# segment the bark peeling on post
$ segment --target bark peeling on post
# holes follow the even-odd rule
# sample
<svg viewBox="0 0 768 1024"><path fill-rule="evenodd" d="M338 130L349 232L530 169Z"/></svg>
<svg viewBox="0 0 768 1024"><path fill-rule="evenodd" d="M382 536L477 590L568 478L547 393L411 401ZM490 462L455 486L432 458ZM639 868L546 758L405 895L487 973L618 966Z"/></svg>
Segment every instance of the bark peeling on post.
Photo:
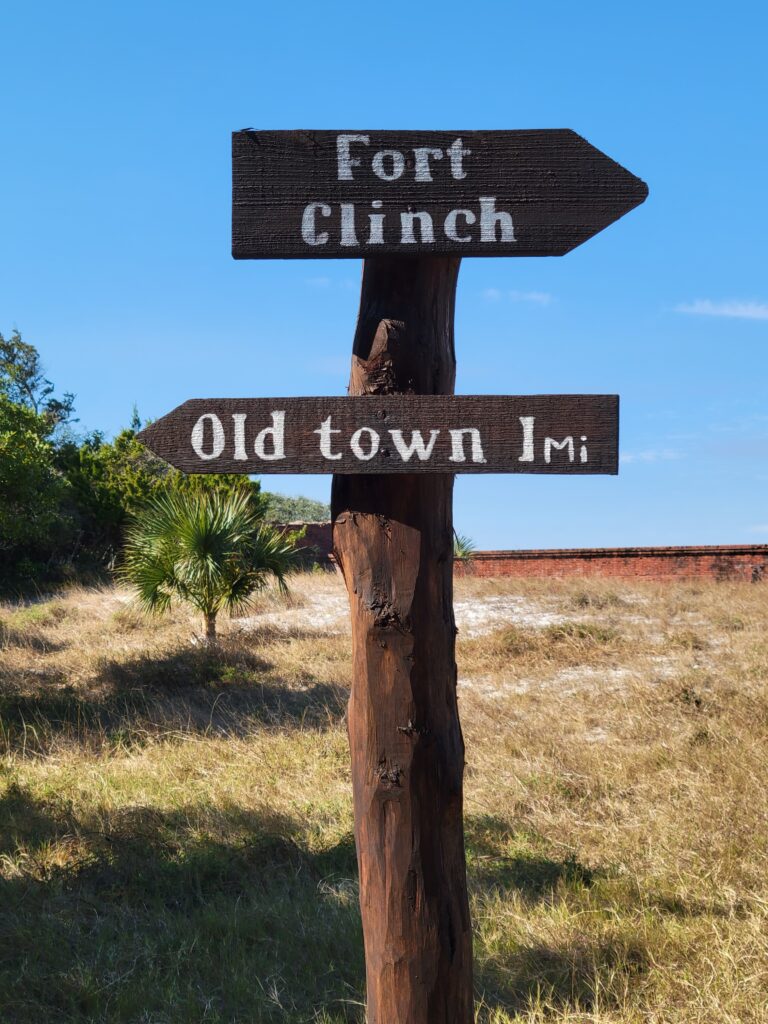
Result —
<svg viewBox="0 0 768 1024"><path fill-rule="evenodd" d="M336 476L333 481L334 548L349 592L353 642L353 683L348 712L361 906L365 944L369 1024L469 1024L473 1020L471 946L462 821L463 744L456 699L455 630L452 590L452 475ZM365 261L349 391L352 395L453 394L455 374L453 331L455 291L460 259L453 257L383 257ZM386 404L382 401L382 426L386 426Z"/></svg>

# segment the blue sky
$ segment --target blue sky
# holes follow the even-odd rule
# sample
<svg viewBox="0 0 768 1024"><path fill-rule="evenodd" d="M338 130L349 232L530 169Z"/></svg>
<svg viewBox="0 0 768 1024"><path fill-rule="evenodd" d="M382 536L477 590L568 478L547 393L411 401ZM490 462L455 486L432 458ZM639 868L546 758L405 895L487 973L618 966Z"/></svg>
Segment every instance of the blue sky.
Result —
<svg viewBox="0 0 768 1024"><path fill-rule="evenodd" d="M484 548L768 542L768 283L766 272L768 150L765 4L569 3L308 3L16 3L0 9L4 70L0 101L0 332L17 327L39 350L58 388L76 391L81 426L113 433L128 422L133 404L153 419L190 397L343 394L358 300L360 262L353 260L232 261L230 254L230 131L241 128L573 129L650 184L646 203L564 258L463 260L457 300L457 391L465 393L619 392L621 399L621 469L618 477L470 476L456 480L455 525ZM331 477L263 477L267 488L328 499Z"/></svg>

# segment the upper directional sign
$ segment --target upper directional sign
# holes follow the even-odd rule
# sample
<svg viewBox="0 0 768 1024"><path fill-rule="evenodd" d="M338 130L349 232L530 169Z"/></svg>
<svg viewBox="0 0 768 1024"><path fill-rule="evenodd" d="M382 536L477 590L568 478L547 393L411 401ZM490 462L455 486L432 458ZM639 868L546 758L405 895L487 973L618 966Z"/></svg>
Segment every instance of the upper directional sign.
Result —
<svg viewBox="0 0 768 1024"><path fill-rule="evenodd" d="M233 133L233 257L240 258L368 257L383 254L452 254L468 256L546 256L566 254L642 202L648 194L647 185L571 130L463 131L243 131Z"/></svg>

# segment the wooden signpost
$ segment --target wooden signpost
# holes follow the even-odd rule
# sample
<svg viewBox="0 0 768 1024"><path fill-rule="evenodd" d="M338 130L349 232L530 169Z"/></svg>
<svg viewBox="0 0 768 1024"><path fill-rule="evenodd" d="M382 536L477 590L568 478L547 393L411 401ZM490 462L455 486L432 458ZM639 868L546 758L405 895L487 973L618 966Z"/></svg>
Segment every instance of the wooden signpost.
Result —
<svg viewBox="0 0 768 1024"><path fill-rule="evenodd" d="M233 255L237 258L364 257L363 280L347 398L192 400L148 428L141 436L161 457L190 472L332 472L333 546L349 592L352 626L353 680L348 712L369 1024L471 1024L473 1017L471 941L462 822L464 748L457 708L452 575L452 491L455 472L616 473L619 400L614 396L455 396L454 301L460 258L466 256L563 255L646 199L645 184L571 131L437 132L359 131L236 132L233 136Z"/></svg>

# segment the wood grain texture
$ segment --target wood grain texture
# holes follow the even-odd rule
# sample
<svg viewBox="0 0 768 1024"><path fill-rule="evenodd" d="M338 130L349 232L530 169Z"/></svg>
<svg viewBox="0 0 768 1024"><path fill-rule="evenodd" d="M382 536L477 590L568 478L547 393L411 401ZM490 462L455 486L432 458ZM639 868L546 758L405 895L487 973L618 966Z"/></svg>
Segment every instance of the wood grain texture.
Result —
<svg viewBox="0 0 768 1024"><path fill-rule="evenodd" d="M366 257L397 253L402 255L453 254L464 256L529 256L564 255L642 202L649 193L646 184L571 130L466 131L245 131L233 132L233 257L238 258L277 258ZM510 213L514 239L495 229L493 240L481 238L481 197L494 197L496 208ZM427 212L432 222L433 240L423 240L421 220L413 226L414 241L404 240L401 215ZM302 232L303 219L308 204L326 204L330 213L318 209L310 216L319 233L328 232L325 242L309 245ZM347 144L350 159L360 163L346 167L339 138L367 137L368 143L353 141ZM446 219L452 211L469 211L477 219L471 224L462 213L452 226ZM458 138L466 154L453 161L450 150ZM382 215L379 243L369 215ZM427 157L427 169L423 164L426 149L442 153L439 159ZM383 180L380 175L394 175L403 168L396 180ZM352 204L353 210L343 213L340 204ZM347 226L347 244L342 244L344 222ZM346 168L349 179L339 178Z"/></svg>
<svg viewBox="0 0 768 1024"><path fill-rule="evenodd" d="M361 903L366 959L368 1024L471 1024L473 1017L471 938L462 825L464 749L456 698L455 630L452 587L452 474L335 475L332 489L333 547L348 588L352 620L353 680L348 716ZM448 257L409 261L382 258L365 262L350 389L387 403L396 391L446 395L453 391L455 367L453 337L454 298L459 261Z"/></svg>
<svg viewBox="0 0 768 1024"><path fill-rule="evenodd" d="M185 472L270 473L530 473L615 474L618 470L618 396L610 395L464 396L400 394L368 395L359 397L224 399L196 399L188 401L141 432L139 437L154 453ZM284 458L263 460L256 455L256 440L260 432L272 424L274 412L284 412L283 446ZM417 358L402 343L399 326L383 321L388 354L397 349L407 385L413 387L415 369L407 364ZM364 365L356 357L352 373L352 391L359 391L372 382L377 387L388 377L379 354L377 365ZM204 459L193 447L193 434L202 417L200 450L209 455L215 451L213 414L221 426L221 455ZM333 434L327 434L327 456L321 451L321 424L329 419ZM241 417L241 459L236 458L235 417ZM265 437L264 453L275 455L274 436ZM351 442L361 429L356 448L365 456L376 450L371 458L357 457ZM477 430L476 438L465 431ZM472 461L480 455L485 461Z"/></svg>

